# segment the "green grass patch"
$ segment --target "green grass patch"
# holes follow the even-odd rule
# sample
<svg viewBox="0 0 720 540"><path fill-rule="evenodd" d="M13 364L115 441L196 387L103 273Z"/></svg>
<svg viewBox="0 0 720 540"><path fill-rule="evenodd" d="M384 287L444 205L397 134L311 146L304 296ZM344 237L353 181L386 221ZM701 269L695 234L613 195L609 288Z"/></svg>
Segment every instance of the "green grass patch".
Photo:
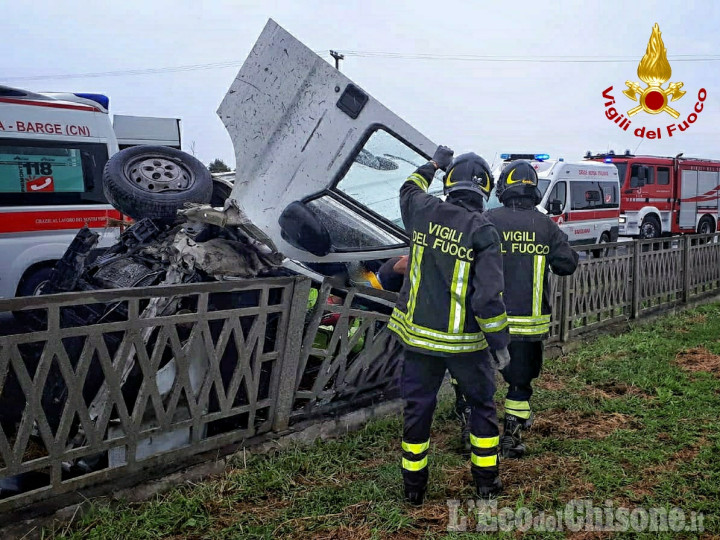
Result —
<svg viewBox="0 0 720 540"><path fill-rule="evenodd" d="M703 513L706 533L720 533L720 380L712 368L720 351L720 305L711 305L636 326L623 335L600 337L567 357L547 361L532 403L537 412L536 428L528 435L529 453L523 460L501 462L505 492L498 501L498 508L526 508L535 515L562 510L570 500L587 499L600 506L609 499L617 507L673 508ZM431 479L427 503L419 509L403 503L400 464L401 417L376 420L359 431L342 437L234 462L225 474L195 485L183 485L153 500L133 504L96 501L88 512L72 521L43 531L44 538L351 538L485 538L484 533L461 534L448 531L450 512L447 499L465 501L473 498L468 462L459 452L459 428L451 414L451 396L442 397L434 423L430 457ZM534 530L533 537L558 537L567 534ZM465 506L458 510L474 526L473 512ZM630 537L633 533L607 533ZM505 397L500 388L497 403Z"/></svg>

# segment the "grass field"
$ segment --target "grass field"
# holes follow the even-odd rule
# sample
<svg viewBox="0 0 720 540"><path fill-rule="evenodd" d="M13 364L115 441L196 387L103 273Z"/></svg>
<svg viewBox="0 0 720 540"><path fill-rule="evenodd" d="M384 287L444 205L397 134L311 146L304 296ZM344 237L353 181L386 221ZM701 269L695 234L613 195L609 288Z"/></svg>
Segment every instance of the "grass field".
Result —
<svg viewBox="0 0 720 540"><path fill-rule="evenodd" d="M567 357L547 361L532 402L539 413L529 437L529 454L523 459L501 463L505 491L498 501L498 508L514 510L524 507L535 515L552 516L570 500L586 499L601 507L609 499L614 508L682 508L690 525L690 512L703 513L703 519L694 523L704 526L706 538L720 533L720 305L712 305L638 326L618 337L602 337ZM484 533L447 532L451 523L448 499L459 501L459 515L467 515L467 530L476 530L475 516L466 502L473 498L468 461L458 454L459 428L450 416L451 402L445 397L435 417L430 456L431 480L427 504L417 509L403 504L399 461L400 417L373 422L358 433L271 455L240 458L226 474L198 484L180 486L159 498L139 504L95 503L89 513L42 533L47 538L333 538L359 540L367 538L482 538ZM534 530L534 537L609 537L620 533L580 531L546 532ZM678 534L666 531L663 536L674 539ZM685 532L683 536L701 536L700 532ZM515 538L518 531L501 533Z"/></svg>

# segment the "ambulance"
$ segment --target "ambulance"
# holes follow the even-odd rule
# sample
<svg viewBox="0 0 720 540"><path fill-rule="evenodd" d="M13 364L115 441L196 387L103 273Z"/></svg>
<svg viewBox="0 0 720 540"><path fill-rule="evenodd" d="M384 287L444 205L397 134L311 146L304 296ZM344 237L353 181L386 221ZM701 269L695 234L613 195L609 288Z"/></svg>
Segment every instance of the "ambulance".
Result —
<svg viewBox="0 0 720 540"><path fill-rule="evenodd" d="M0 253L0 298L35 294L80 228L86 225L101 234L100 246L109 246L117 241L121 216L105 199L102 186L103 168L109 157L123 147L139 144L165 144L180 148L179 120L115 116L118 132L114 128L108 111L109 98L100 94L70 93L36 93L0 85Z"/></svg>
<svg viewBox="0 0 720 540"><path fill-rule="evenodd" d="M613 164L587 161L575 162L567 162L562 159L551 160L547 154L502 154L503 164L495 172L496 179L505 164L517 159L524 159L529 161L537 171L539 182L538 186L543 197L537 208L551 217L567 235L572 245L584 245L613 242L618 240L620 209L620 188L617 169ZM488 206L492 207L500 205L494 195Z"/></svg>

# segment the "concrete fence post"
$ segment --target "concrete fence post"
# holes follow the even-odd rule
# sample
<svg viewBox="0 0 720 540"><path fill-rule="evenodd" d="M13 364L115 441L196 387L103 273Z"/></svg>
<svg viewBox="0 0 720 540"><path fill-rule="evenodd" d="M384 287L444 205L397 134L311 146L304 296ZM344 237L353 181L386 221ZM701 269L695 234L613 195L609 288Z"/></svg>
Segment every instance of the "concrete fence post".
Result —
<svg viewBox="0 0 720 540"><path fill-rule="evenodd" d="M559 285L561 288L561 295L562 301L561 312L560 339L562 342L566 342L570 339L571 319L570 297L571 281L573 281L573 276L566 276L559 278Z"/></svg>
<svg viewBox="0 0 720 540"><path fill-rule="evenodd" d="M683 246L683 256L682 260L683 266L683 280L682 299L683 303L687 303L690 297L691 277L691 236L686 236L682 238Z"/></svg>
<svg viewBox="0 0 720 540"><path fill-rule="evenodd" d="M641 281L640 277L641 261L641 240L634 240L633 247L633 257L632 262L633 262L632 285L632 297L631 318L635 319L639 318L640 310L640 303L641 289L640 285Z"/></svg>
<svg viewBox="0 0 720 540"><path fill-rule="evenodd" d="M280 369L273 425L273 431L282 432L288 428L294 400L303 335L305 317L307 309L311 280L305 277L297 277L292 292L293 296L291 301L288 325L286 336L286 341L282 349L283 353L280 359Z"/></svg>

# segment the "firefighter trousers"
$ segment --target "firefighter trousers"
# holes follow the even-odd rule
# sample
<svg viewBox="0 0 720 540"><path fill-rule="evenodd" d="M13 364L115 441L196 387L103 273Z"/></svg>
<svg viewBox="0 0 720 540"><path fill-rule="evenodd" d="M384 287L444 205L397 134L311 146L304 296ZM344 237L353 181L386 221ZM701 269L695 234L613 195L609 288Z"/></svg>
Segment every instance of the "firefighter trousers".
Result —
<svg viewBox="0 0 720 540"><path fill-rule="evenodd" d="M490 485L498 473L498 455L499 433L496 408L493 398L495 390L494 371L487 350L471 353L453 354L443 357L433 356L406 350L401 381L402 395L405 401L402 448L403 452L402 465L403 478L406 490L421 491L425 489L428 479L428 452L430 440L430 431L433 415L437 402L437 393L442 383L446 369L450 371L451 376L455 379L471 410L470 419L472 453L471 458L471 471L477 485Z"/></svg>
<svg viewBox="0 0 720 540"><path fill-rule="evenodd" d="M511 341L508 348L511 359L510 364L500 372L508 385L508 390L505 402L505 412L527 421L531 416L530 399L533 393L532 380L538 377L542 368L543 356L543 341Z"/></svg>

